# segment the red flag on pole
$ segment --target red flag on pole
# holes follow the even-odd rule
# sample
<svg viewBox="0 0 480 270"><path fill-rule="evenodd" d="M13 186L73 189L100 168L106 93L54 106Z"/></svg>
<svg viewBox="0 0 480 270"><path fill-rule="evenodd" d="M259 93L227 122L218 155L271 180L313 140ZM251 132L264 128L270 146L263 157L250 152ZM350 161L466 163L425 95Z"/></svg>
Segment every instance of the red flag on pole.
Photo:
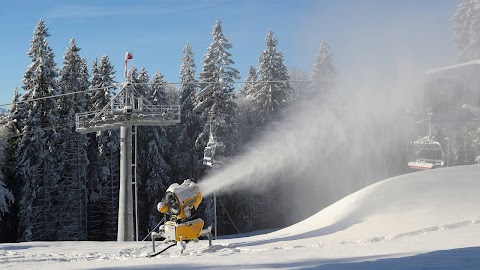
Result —
<svg viewBox="0 0 480 270"><path fill-rule="evenodd" d="M128 60L132 59L133 57L133 53L131 52L126 52L124 63L124 76L126 79L127 75L127 64Z"/></svg>

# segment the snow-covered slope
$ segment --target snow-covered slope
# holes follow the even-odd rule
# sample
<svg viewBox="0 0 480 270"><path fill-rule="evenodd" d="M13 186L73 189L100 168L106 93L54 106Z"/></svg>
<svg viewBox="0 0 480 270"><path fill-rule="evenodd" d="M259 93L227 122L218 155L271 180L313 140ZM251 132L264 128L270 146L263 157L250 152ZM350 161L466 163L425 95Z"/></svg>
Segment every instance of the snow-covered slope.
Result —
<svg viewBox="0 0 480 270"><path fill-rule="evenodd" d="M480 269L480 165L441 169L399 176L376 183L348 196L311 217L290 227L267 234L214 241L214 247L208 247L206 241L188 244L184 254L180 255L177 249L170 249L166 254L150 259L142 258L151 248L147 243L85 242L51 242L8 244L0 244L0 262L3 269L131 269L184 268L206 269L283 268L351 269Z"/></svg>
<svg viewBox="0 0 480 270"><path fill-rule="evenodd" d="M348 196L313 216L301 222L272 234L273 235L292 235L310 233L310 236L323 236L322 241L331 240L378 241L376 240L398 238L418 233L463 226L480 221L480 166L466 166L464 167L455 167L439 170L434 170L399 176L382 181L365 188Z"/></svg>

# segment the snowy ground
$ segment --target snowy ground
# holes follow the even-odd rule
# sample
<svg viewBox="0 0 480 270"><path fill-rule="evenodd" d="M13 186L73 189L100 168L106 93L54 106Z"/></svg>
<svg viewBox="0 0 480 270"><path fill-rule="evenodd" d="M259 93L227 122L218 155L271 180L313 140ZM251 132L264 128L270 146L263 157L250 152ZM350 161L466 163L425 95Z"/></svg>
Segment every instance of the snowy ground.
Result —
<svg viewBox="0 0 480 270"><path fill-rule="evenodd" d="M442 169L405 175L382 181L350 195L311 217L288 228L265 234L214 241L213 247L208 247L208 242L190 243L182 256L175 247L155 258L143 258L151 249L150 243L84 242L41 242L10 244L0 244L0 269L167 269L171 268L208 269L252 269L288 268L299 269L311 268L320 269L480 269L480 165Z"/></svg>

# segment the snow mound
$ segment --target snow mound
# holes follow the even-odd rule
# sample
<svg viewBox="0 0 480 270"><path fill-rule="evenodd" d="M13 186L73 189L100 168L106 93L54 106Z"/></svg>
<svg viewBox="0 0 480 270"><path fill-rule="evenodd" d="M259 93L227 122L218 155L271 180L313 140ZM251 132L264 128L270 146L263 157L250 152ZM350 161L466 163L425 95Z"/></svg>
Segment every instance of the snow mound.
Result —
<svg viewBox="0 0 480 270"><path fill-rule="evenodd" d="M331 235L344 240L358 238L369 239L374 242L380 235L390 238L396 238L412 234L422 233L428 231L456 228L480 222L480 214L479 210L480 200L478 193L480 189L480 165L472 165L447 168L413 173L390 178L371 185L346 197L305 220L289 227L272 233L272 237L302 235L310 237L324 236L327 240Z"/></svg>

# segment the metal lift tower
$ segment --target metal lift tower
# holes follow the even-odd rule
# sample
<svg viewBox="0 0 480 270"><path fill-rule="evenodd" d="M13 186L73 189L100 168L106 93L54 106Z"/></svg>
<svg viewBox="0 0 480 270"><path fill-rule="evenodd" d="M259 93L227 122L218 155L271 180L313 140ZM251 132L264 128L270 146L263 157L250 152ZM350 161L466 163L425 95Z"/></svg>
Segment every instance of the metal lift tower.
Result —
<svg viewBox="0 0 480 270"><path fill-rule="evenodd" d="M134 241L133 216L132 172L132 129L133 126L165 126L174 125L180 123L180 105L154 105L140 94L135 91L134 83L127 81L121 85L121 89L104 108L98 111L93 111L76 114L76 131L80 133L87 133L107 130L120 127L120 181L117 241Z"/></svg>

